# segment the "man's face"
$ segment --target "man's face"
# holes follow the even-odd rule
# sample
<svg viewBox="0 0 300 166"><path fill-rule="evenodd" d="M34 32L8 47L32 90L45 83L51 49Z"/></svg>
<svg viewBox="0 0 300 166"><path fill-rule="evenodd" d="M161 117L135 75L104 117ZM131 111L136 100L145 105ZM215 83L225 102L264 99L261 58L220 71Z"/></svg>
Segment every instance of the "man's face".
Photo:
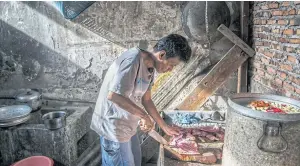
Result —
<svg viewBox="0 0 300 166"><path fill-rule="evenodd" d="M172 71L174 67L178 65L181 62L179 57L178 56L169 58L167 60L165 51L161 51L159 56L158 57L158 62L156 67L156 71L159 73L164 73Z"/></svg>

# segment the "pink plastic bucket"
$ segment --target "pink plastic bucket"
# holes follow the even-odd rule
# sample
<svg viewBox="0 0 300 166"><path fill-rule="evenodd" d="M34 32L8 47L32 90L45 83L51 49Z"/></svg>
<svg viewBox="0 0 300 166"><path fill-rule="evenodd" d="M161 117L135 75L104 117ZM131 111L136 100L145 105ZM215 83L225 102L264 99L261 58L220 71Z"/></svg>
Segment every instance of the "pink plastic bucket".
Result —
<svg viewBox="0 0 300 166"><path fill-rule="evenodd" d="M10 166L52 166L54 165L54 161L52 159L45 156L31 156L33 157L29 157L24 159L17 162Z"/></svg>

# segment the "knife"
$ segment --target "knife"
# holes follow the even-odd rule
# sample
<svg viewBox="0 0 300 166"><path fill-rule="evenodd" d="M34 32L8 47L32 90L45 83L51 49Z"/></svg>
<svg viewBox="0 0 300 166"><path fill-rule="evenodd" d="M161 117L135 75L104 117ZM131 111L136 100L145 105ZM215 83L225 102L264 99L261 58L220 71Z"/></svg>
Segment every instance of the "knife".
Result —
<svg viewBox="0 0 300 166"><path fill-rule="evenodd" d="M160 143L160 144L167 145L168 145L168 142L158 133L154 130L153 129L149 131L148 134L150 136Z"/></svg>

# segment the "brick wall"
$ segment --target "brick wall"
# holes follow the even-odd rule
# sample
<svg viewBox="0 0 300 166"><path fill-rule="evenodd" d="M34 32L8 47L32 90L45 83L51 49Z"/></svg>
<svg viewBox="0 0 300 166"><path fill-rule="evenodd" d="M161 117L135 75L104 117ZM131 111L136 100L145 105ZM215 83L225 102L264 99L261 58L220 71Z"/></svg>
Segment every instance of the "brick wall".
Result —
<svg viewBox="0 0 300 166"><path fill-rule="evenodd" d="M254 2L252 7L252 14L251 18L253 26L252 27L252 37L253 47L257 54L250 60L251 92L261 92L272 93L290 97L300 99L300 67L299 63L300 55L300 2L267 2L264 1L260 2Z"/></svg>

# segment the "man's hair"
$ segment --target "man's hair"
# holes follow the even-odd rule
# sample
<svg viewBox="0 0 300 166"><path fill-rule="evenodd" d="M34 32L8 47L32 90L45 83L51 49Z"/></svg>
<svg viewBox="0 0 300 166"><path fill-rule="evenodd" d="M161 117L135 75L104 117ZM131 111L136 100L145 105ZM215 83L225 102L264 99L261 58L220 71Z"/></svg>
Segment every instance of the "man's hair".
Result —
<svg viewBox="0 0 300 166"><path fill-rule="evenodd" d="M189 60L191 56L191 48L189 45L187 40L183 36L176 34L171 34L167 36L160 39L153 48L154 50L154 52L156 52L164 50L166 53L166 58L176 57L179 56L180 60L184 62L190 61Z"/></svg>

